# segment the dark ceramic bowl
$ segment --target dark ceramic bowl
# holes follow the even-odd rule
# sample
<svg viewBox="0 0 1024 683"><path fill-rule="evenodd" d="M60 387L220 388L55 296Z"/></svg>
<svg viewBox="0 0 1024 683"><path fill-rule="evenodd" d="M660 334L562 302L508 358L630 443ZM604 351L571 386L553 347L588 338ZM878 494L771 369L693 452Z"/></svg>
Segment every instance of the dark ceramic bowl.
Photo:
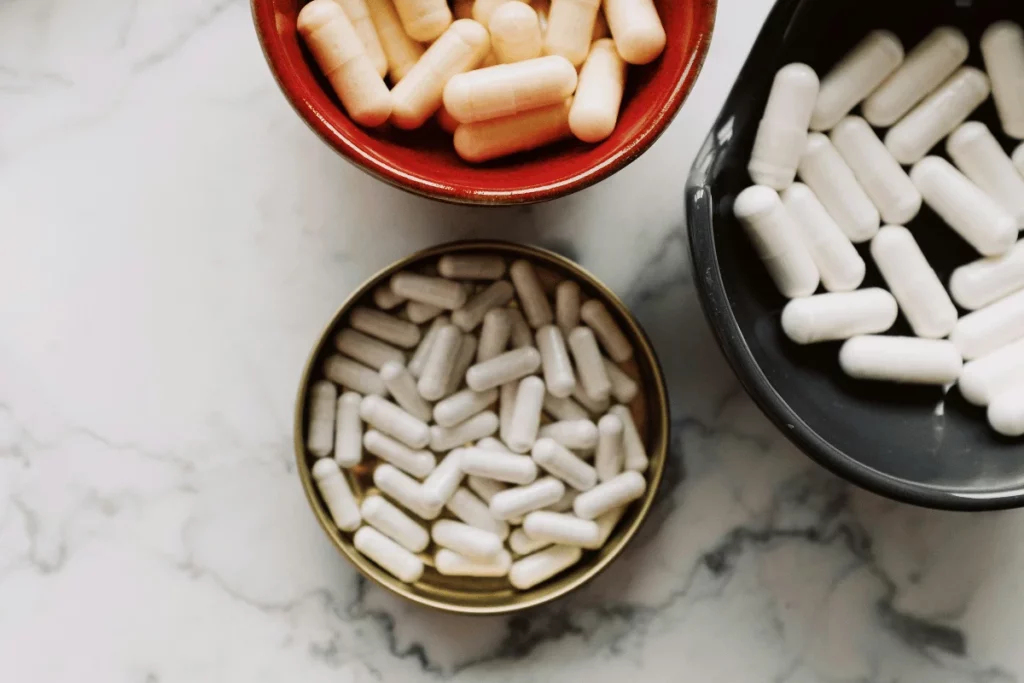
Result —
<svg viewBox="0 0 1024 683"><path fill-rule="evenodd" d="M669 40L663 55L650 65L630 68L620 121L611 137L595 146L572 141L482 165L469 165L455 154L450 137L431 121L421 130L403 131L387 126L377 129L363 129L349 120L296 34L296 14L307 0L251 0L254 21L267 61L284 94L301 117L329 145L369 174L400 188L435 199L468 204L516 204L550 200L587 187L619 171L646 151L668 126L692 88L704 61L713 28L717 0L655 0Z"/></svg>
<svg viewBox="0 0 1024 683"><path fill-rule="evenodd" d="M923 506L963 510L999 509L1024 506L1024 443L1001 438L988 428L984 410L968 404L954 387L944 396L940 389L858 381L845 377L838 364L838 342L800 347L787 340L780 327L780 312L786 301L777 292L732 214L733 199L751 183L746 169L755 133L776 70L791 61L803 61L823 74L871 29L884 28L897 33L908 50L936 26L960 27L971 41L969 64L981 67L978 37L992 21L1009 18L1024 24L1024 1L1005 0L780 0L769 16L728 99L691 172L686 193L693 271L704 310L726 355L746 389L773 422L808 455L837 474L881 495ZM927 208L909 226L944 283L953 269L978 255ZM987 123L1009 152L1014 142L1002 135L991 98L970 117ZM864 286L884 286L863 244L858 247L869 269ZM907 323L901 318L892 332L909 335ZM944 145L932 152L944 155Z"/></svg>

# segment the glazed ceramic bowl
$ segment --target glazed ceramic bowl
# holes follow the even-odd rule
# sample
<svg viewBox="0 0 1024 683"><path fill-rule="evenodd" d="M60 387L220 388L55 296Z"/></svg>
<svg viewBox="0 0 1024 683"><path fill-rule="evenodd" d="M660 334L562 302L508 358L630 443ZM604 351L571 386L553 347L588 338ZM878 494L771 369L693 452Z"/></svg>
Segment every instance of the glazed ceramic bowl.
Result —
<svg viewBox="0 0 1024 683"><path fill-rule="evenodd" d="M500 241L475 241L446 244L413 254L371 277L343 303L314 346L301 379L295 414L294 446L301 482L316 518L337 549L365 576L387 589L414 602L450 612L470 614L500 614L530 608L564 596L594 578L619 556L640 528L655 500L666 462L669 434L668 400L663 374L650 341L622 302L595 277L575 263L550 251ZM441 254L497 253L509 260L530 259L550 297L557 283L570 277L580 284L583 297L602 300L634 348L634 359L621 367L639 383L640 390L630 407L650 460L645 496L630 505L602 549L584 552L582 560L567 571L526 591L514 590L505 578L491 579L443 576L433 569L432 547L420 555L427 567L422 579L411 585L400 582L354 549L351 533L341 532L333 522L310 474L315 459L306 448L305 436L309 407L307 403L310 384L323 378L322 369L325 359L334 353L332 338L346 323L350 310L360 304L367 305L374 289L400 270L415 270L435 264ZM375 491L372 479L374 462L366 461L344 472L358 500Z"/></svg>
<svg viewBox="0 0 1024 683"><path fill-rule="evenodd" d="M455 154L450 137L432 121L417 131L401 131L389 126L368 130L355 125L346 115L296 34L296 14L306 0L252 0L253 18L270 68L293 108L324 141L357 166L381 180L417 194L446 201L473 204L517 204L548 200L580 190L622 169L649 148L670 123L693 86L709 46L717 0L657 0L657 5L669 39L664 54L650 66L630 67L625 98L618 125L610 138L596 145L567 141L536 151L480 165L467 164Z"/></svg>
<svg viewBox="0 0 1024 683"><path fill-rule="evenodd" d="M771 282L732 213L733 199L751 183L746 168L756 130L776 70L792 61L804 61L823 74L871 29L882 28L896 32L908 50L936 26L958 26L971 41L970 65L982 66L978 48L980 34L995 20L1009 18L1024 23L1024 4L1016 0L901 0L781 0L771 12L721 114L696 161L686 190L692 258L698 291L707 316L728 359L750 395L789 438L814 459L843 477L880 494L922 506L966 510L1018 507L1024 505L1024 443L1001 438L988 427L984 410L968 404L958 391L859 381L846 377L838 365L838 342L797 347L784 336L779 315L785 302ZM944 283L954 268L978 256L927 207L908 225ZM970 117L985 122L1009 151L1013 142L1002 135L991 98ZM864 244L858 248L869 268L864 286L884 286ZM910 334L902 317L892 332ZM944 154L944 143L933 152Z"/></svg>

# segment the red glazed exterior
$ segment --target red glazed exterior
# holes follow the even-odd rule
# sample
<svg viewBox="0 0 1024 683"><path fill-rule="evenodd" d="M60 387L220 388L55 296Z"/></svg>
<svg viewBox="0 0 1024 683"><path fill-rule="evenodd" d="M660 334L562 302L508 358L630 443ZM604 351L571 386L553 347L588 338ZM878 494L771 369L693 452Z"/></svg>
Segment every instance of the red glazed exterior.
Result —
<svg viewBox="0 0 1024 683"><path fill-rule="evenodd" d="M664 131L693 87L706 55L714 24L717 0L655 0L669 39L664 54L650 66L630 67L626 96L618 125L610 138L594 146L571 140L540 150L481 165L469 165L456 156L449 137L432 121L418 131L401 131L389 126L370 130L359 127L347 117L306 52L296 31L296 14L306 0L251 0L253 17L265 56L279 85L297 112L324 141L365 171L390 184L427 197L457 203L499 205L546 201L583 189L615 173L641 155Z"/></svg>

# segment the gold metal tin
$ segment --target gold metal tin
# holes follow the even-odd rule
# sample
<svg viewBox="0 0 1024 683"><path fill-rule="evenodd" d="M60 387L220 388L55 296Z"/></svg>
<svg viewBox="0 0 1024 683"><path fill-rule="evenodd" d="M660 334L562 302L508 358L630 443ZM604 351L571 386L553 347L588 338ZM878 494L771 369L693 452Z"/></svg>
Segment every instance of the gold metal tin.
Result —
<svg viewBox="0 0 1024 683"><path fill-rule="evenodd" d="M454 613L485 615L503 614L535 607L568 594L594 578L618 556L639 529L651 509L663 475L668 448L669 432L668 400L663 374L650 341L621 300L595 277L570 259L540 248L501 241L463 241L441 245L412 254L377 273L346 299L320 336L303 371L295 409L294 442L297 467L304 491L319 523L339 551L367 577L392 592L422 605ZM307 398L310 384L321 377L323 360L332 353L332 338L353 306L371 296L374 289L398 271L417 267L446 254L468 252L498 253L511 259L526 258L538 268L543 284L551 290L563 277L579 282L584 297L602 299L635 348L635 356L628 369L642 388L631 409L649 454L648 488L644 497L630 506L606 544L598 551L586 551L582 560L569 570L527 591L517 591L504 578L446 577L433 570L429 552L420 555L428 566L422 579L413 585L403 584L355 550L350 535L337 529L312 480L310 468L316 458L307 453L305 442ZM358 500L373 490L372 464L364 463L345 472Z"/></svg>

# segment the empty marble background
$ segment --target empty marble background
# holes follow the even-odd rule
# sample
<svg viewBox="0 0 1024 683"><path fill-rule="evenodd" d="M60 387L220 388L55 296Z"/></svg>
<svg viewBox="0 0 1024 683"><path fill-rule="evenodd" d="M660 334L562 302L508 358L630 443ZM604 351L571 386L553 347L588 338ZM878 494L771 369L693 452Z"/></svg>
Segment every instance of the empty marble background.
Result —
<svg viewBox="0 0 1024 683"><path fill-rule="evenodd" d="M778 435L742 393L715 346L692 291L683 227L682 180L766 12L769 0L723 0L711 53L697 88L670 130L639 162L593 189L541 207L479 211L431 203L379 184L335 156L292 114L270 77L255 40L245 0L0 0L0 679L20 683L191 683L281 681L617 681L630 674L652 681L1009 682L1024 677L1020 640L1023 517L1016 513L965 516L912 509L855 490L813 465ZM641 537L605 575L569 600L512 619L467 619L423 611L366 584L334 553L307 511L292 464L290 426L295 387L311 341L345 294L371 272L416 248L466 236L506 237L556 248L578 259L625 297L655 339L673 390L673 461L659 504Z"/></svg>

